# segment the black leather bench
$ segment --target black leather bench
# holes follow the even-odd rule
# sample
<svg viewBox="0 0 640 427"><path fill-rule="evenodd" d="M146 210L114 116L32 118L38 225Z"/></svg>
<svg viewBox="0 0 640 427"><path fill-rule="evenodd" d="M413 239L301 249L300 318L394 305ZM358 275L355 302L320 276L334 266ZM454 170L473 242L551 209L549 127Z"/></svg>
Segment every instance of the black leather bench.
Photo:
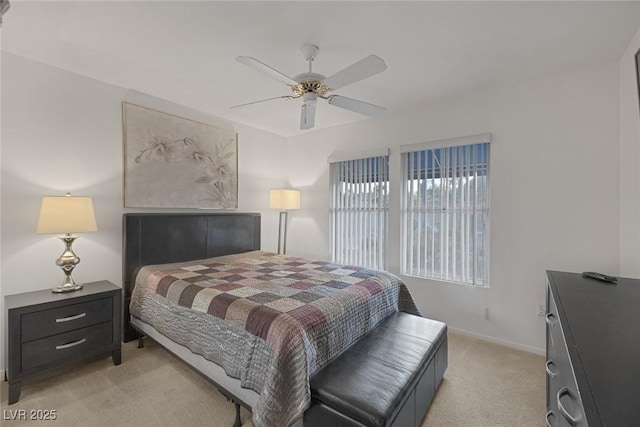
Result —
<svg viewBox="0 0 640 427"><path fill-rule="evenodd" d="M353 426L382 427L410 427L419 426L431 402L447 368L447 329L444 323L401 312L391 316L372 332L312 377L310 382L312 401L304 416L304 427L349 427Z"/></svg>

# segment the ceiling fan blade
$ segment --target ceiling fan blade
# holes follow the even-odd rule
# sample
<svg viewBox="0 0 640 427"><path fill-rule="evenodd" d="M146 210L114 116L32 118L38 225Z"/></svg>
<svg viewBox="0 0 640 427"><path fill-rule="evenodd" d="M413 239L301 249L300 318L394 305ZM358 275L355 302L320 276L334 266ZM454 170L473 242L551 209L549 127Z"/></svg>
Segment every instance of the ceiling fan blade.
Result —
<svg viewBox="0 0 640 427"><path fill-rule="evenodd" d="M275 69L252 57L246 56L238 56L236 59L237 61L254 69L270 76L289 86L294 86L298 84L295 80Z"/></svg>
<svg viewBox="0 0 640 427"><path fill-rule="evenodd" d="M372 117L377 117L383 114L386 108L354 99L342 96L336 95L332 95L327 98L329 104L336 106L362 114Z"/></svg>
<svg viewBox="0 0 640 427"><path fill-rule="evenodd" d="M384 60L374 55L371 55L338 72L324 80L324 85L331 90L337 89L387 70Z"/></svg>
<svg viewBox="0 0 640 427"><path fill-rule="evenodd" d="M242 107L258 103L260 103L277 99L293 99L298 97L288 96L278 96L280 97L275 97L247 103L231 106L230 108L234 109L235 108Z"/></svg>
<svg viewBox="0 0 640 427"><path fill-rule="evenodd" d="M315 101L314 103L303 103L301 110L301 118L300 129L304 130L313 128L315 123L315 119L316 105Z"/></svg>

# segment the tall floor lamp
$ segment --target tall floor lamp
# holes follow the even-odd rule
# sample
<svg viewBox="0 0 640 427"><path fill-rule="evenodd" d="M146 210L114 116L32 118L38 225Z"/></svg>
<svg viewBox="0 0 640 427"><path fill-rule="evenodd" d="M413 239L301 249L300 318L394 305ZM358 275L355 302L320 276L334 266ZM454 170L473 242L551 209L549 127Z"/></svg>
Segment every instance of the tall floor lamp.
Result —
<svg viewBox="0 0 640 427"><path fill-rule="evenodd" d="M296 190L289 190L282 189L278 190L271 190L270 195L270 207L273 209L280 209L278 237L278 254L286 254L287 220L288 210L295 210L300 208L300 192Z"/></svg>
<svg viewBox="0 0 640 427"><path fill-rule="evenodd" d="M65 275L63 283L57 287L51 290L56 293L69 292L82 289L82 284L76 284L71 275L74 268L80 262L80 258L72 251L72 244L77 237L71 233L98 231L91 197L72 197L68 192L66 196L56 197L43 197L37 229L37 233L64 233L64 236L59 237L65 245L65 250L56 261L56 265L62 268Z"/></svg>

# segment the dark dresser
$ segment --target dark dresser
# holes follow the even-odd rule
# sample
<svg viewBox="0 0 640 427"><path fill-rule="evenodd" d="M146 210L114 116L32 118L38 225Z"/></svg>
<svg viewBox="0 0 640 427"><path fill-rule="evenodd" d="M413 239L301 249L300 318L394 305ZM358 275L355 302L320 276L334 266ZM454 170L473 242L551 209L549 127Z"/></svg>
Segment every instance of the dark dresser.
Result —
<svg viewBox="0 0 640 427"><path fill-rule="evenodd" d="M65 368L106 356L112 356L114 364L119 365L121 361L121 288L108 281L85 283L83 289L68 293L52 293L50 289L6 296L5 301L8 320L8 336L6 377L9 383L8 405L18 401L23 382L58 372L64 372Z"/></svg>
<svg viewBox="0 0 640 427"><path fill-rule="evenodd" d="M577 273L547 271L547 308L546 323L547 425L554 427L561 426L617 427L640 426L640 280L619 278L617 284L610 284L583 277Z"/></svg>

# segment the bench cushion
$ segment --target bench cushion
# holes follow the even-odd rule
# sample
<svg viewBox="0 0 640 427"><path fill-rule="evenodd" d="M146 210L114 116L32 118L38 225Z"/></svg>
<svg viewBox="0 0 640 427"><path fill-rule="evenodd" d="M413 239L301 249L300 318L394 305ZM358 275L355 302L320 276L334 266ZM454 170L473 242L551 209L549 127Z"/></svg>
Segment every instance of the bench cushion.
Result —
<svg viewBox="0 0 640 427"><path fill-rule="evenodd" d="M310 381L312 400L364 425L380 427L390 425L403 407L404 402L414 398L412 394L428 365L437 370L436 363L430 364L441 343L446 339L446 324L406 313L399 312L386 319L377 328L316 374Z"/></svg>

